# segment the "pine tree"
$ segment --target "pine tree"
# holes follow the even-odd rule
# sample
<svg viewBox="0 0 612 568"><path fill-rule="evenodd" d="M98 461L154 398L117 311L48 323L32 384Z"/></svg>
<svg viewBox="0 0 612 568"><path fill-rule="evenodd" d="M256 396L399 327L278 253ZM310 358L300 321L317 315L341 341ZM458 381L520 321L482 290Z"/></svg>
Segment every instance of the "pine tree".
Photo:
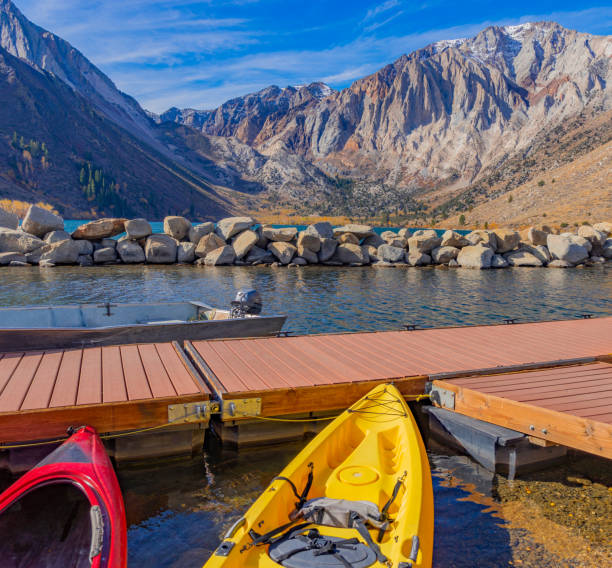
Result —
<svg viewBox="0 0 612 568"><path fill-rule="evenodd" d="M79 180L81 186L84 186L85 184L85 169L83 166L80 171Z"/></svg>

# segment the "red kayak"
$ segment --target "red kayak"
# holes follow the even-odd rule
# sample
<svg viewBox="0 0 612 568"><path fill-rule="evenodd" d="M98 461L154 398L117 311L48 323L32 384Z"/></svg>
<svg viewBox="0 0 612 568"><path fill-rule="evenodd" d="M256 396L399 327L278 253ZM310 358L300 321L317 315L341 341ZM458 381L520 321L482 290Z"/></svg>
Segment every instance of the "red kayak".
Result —
<svg viewBox="0 0 612 568"><path fill-rule="evenodd" d="M83 426L58 448L0 495L0 565L4 568L122 568L126 566L127 540L125 513L121 492L111 463L98 436L93 428Z"/></svg>

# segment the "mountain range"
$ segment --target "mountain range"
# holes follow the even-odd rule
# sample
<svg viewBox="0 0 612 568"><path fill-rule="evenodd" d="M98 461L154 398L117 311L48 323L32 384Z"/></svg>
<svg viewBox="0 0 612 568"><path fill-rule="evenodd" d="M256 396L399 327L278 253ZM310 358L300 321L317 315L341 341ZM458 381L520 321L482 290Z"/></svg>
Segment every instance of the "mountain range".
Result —
<svg viewBox="0 0 612 568"><path fill-rule="evenodd" d="M438 42L408 54L339 92L322 83L281 88L274 86L226 102L216 109L204 110L172 108L158 116L145 110L66 41L28 21L10 0L0 0L0 191L4 197L49 202L67 216L114 214L157 217L176 212L204 219L232 213L284 206L304 213L333 214L372 217L383 211L400 212L416 218L447 218L501 196L538 175L542 168L560 167L598 149L612 139L612 63L612 37L580 33L550 22L488 27L472 38Z"/></svg>

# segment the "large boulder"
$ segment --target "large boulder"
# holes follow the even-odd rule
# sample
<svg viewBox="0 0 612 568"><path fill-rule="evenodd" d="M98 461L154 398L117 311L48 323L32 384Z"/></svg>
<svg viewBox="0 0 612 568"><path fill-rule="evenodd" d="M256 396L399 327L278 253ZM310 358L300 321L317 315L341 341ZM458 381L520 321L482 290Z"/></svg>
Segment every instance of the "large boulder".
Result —
<svg viewBox="0 0 612 568"><path fill-rule="evenodd" d="M280 241L272 241L267 245L268 250L276 257L281 264L289 264L297 252L297 248L293 245L288 242Z"/></svg>
<svg viewBox="0 0 612 568"><path fill-rule="evenodd" d="M359 239L355 234L351 233L345 233L338 235L335 237L339 244L353 244L357 245L361 244Z"/></svg>
<svg viewBox="0 0 612 568"><path fill-rule="evenodd" d="M386 241L379 235L375 233L375 234L368 237L363 240L362 245L375 247L376 249L381 245L386 244Z"/></svg>
<svg viewBox="0 0 612 568"><path fill-rule="evenodd" d="M215 224L211 222L205 222L200 224L193 226L189 229L188 237L190 242L194 243L197 245L200 241L202 237L215 231Z"/></svg>
<svg viewBox="0 0 612 568"><path fill-rule="evenodd" d="M433 249L440 246L442 239L438 237L436 231L430 229L428 230L417 230L408 240L409 253L414 255L426 253L425 254L430 253Z"/></svg>
<svg viewBox="0 0 612 568"><path fill-rule="evenodd" d="M77 264L82 267L86 267L93 266L94 264L92 255L79 255L77 260Z"/></svg>
<svg viewBox="0 0 612 568"><path fill-rule="evenodd" d="M541 260L526 250L523 249L519 250L506 253L504 257L511 266L520 267L541 267L543 264Z"/></svg>
<svg viewBox="0 0 612 568"><path fill-rule="evenodd" d="M177 259L177 241L168 235L164 234L155 234L150 236L146 239L145 252L146 262L154 264L166 264L175 263Z"/></svg>
<svg viewBox="0 0 612 568"><path fill-rule="evenodd" d="M520 242L520 235L517 231L509 229L496 229L494 233L495 234L496 248L497 253L501 254L512 251L517 248Z"/></svg>
<svg viewBox="0 0 612 568"><path fill-rule="evenodd" d="M592 250L593 246L592 242L584 237L576 234L570 233L565 233L562 235L566 236L574 243L585 248L589 252Z"/></svg>
<svg viewBox="0 0 612 568"><path fill-rule="evenodd" d="M28 209L22 223L22 230L38 237L42 237L46 234L53 231L64 229L64 222L62 218L46 209L39 207L35 205L31 205Z"/></svg>
<svg viewBox="0 0 612 568"><path fill-rule="evenodd" d="M117 253L115 247L104 247L94 251L93 257L94 263L98 264L102 264L117 261Z"/></svg>
<svg viewBox="0 0 612 568"><path fill-rule="evenodd" d="M607 238L607 232L600 231L591 226L587 225L579 226L578 232L578 236L582 237L586 239L594 246L602 246Z"/></svg>
<svg viewBox="0 0 612 568"><path fill-rule="evenodd" d="M442 236L441 244L442 248L447 246L459 248L470 245L470 243L464 236L457 232L452 230L447 230Z"/></svg>
<svg viewBox="0 0 612 568"><path fill-rule="evenodd" d="M527 231L527 238L530 243L535 246L544 245L544 247L547 243L547 238L551 231L543 228L530 227Z"/></svg>
<svg viewBox="0 0 612 568"><path fill-rule="evenodd" d="M460 251L456 259L460 267L480 269L490 268L492 259L495 254L492 247L481 244L480 244L463 247Z"/></svg>
<svg viewBox="0 0 612 568"><path fill-rule="evenodd" d="M407 240L411 235L411 229L407 228L403 228L398 231L398 236L405 238Z"/></svg>
<svg viewBox="0 0 612 568"><path fill-rule="evenodd" d="M200 258L204 258L208 253L221 247L225 246L226 243L224 239L215 233L210 233L203 236L198 243L196 247L195 252L196 257Z"/></svg>
<svg viewBox="0 0 612 568"><path fill-rule="evenodd" d="M73 239L97 240L118 235L124 232L126 219L120 218L105 218L87 223L77 228L72 234Z"/></svg>
<svg viewBox="0 0 612 568"><path fill-rule="evenodd" d="M612 259L612 238L608 238L604 243L601 256L607 259Z"/></svg>
<svg viewBox="0 0 612 568"><path fill-rule="evenodd" d="M338 243L334 238L322 238L321 241L321 248L318 255L319 262L323 262L330 261L333 256L334 256Z"/></svg>
<svg viewBox="0 0 612 568"><path fill-rule="evenodd" d="M306 260L308 264L318 264L318 256L316 252L314 252L310 249L306 248L298 243L297 252L298 256Z"/></svg>
<svg viewBox="0 0 612 568"><path fill-rule="evenodd" d="M145 261L145 252L138 242L128 239L117 242L116 251L123 263L129 264L144 263Z"/></svg>
<svg viewBox="0 0 612 568"><path fill-rule="evenodd" d="M327 238L333 238L333 229L332 225L328 222L318 222L308 226L305 231L306 234L315 236L320 239Z"/></svg>
<svg viewBox="0 0 612 568"><path fill-rule="evenodd" d="M227 241L232 237L240 232L250 228L255 224L255 220L250 217L228 217L230 218L225 218L218 221L215 229L216 233L226 241Z"/></svg>
<svg viewBox="0 0 612 568"><path fill-rule="evenodd" d="M191 223L185 217L179 216L167 216L164 218L163 225L164 233L179 241L180 241L186 238L191 227Z"/></svg>
<svg viewBox="0 0 612 568"><path fill-rule="evenodd" d="M398 236L394 237L396 238L388 238L385 243L391 246L400 248L404 249L408 246L407 240L406 238Z"/></svg>
<svg viewBox="0 0 612 568"><path fill-rule="evenodd" d="M152 234L152 228L149 222L142 218L136 218L138 219L127 220L124 225L127 238L135 240L145 238Z"/></svg>
<svg viewBox="0 0 612 568"><path fill-rule="evenodd" d="M493 250L497 250L497 244L495 235L493 232L486 230L475 230L465 236L466 240L468 240L471 245L479 245L487 246L493 249Z"/></svg>
<svg viewBox="0 0 612 568"><path fill-rule="evenodd" d="M321 238L317 235L309 233L306 231L301 231L298 235L297 245L299 250L300 246L301 247L309 250L315 253L319 252L321 245Z"/></svg>
<svg viewBox="0 0 612 568"><path fill-rule="evenodd" d="M270 226L262 226L262 232L264 237L270 241L275 242L289 242L293 240L297 235L298 231L296 227L287 227L277 228Z"/></svg>
<svg viewBox="0 0 612 568"><path fill-rule="evenodd" d="M234 237L232 241L232 245L234 249L235 253L237 259L243 259L248 253L256 244L258 240L258 235L254 231L250 230L245 230Z"/></svg>
<svg viewBox="0 0 612 568"><path fill-rule="evenodd" d="M333 236L336 237L344 233L351 233L355 235L359 240L366 238L374 234L374 232L371 226L355 224L350 224L335 228L333 231Z"/></svg>
<svg viewBox="0 0 612 568"><path fill-rule="evenodd" d="M541 262L544 265L551 261L551 256L549 251L547 247L542 245L534 246L526 244L522 244L519 250L524 251L534 256L541 261Z"/></svg>
<svg viewBox="0 0 612 568"><path fill-rule="evenodd" d="M235 253L233 247L229 245L225 245L208 253L205 259L205 265L210 266L229 265L233 263L235 259Z"/></svg>
<svg viewBox="0 0 612 568"><path fill-rule="evenodd" d="M93 242L81 239L73 241L79 246L79 255L93 255L94 247Z"/></svg>
<svg viewBox="0 0 612 568"><path fill-rule="evenodd" d="M114 239L108 238L104 238L100 240L99 247L95 247L96 249L99 248L111 248L115 249L118 241Z"/></svg>
<svg viewBox="0 0 612 568"><path fill-rule="evenodd" d="M371 245L366 245L362 244L361 247L364 253L364 257L369 258L370 263L380 262L378 255L378 248ZM379 246L388 246L383 244Z"/></svg>
<svg viewBox="0 0 612 568"><path fill-rule="evenodd" d="M431 256L426 253L412 253L406 250L405 256L405 260L408 265L413 266L425 266L431 264L432 260Z"/></svg>
<svg viewBox="0 0 612 568"><path fill-rule="evenodd" d="M434 263L439 264L448 264L452 260L457 258L460 249L456 247L452 246L442 246L436 248L432 250L431 255Z"/></svg>
<svg viewBox="0 0 612 568"><path fill-rule="evenodd" d="M4 209L0 208L0 227L8 228L13 230L18 228L19 222L19 217L15 213L7 211Z"/></svg>
<svg viewBox="0 0 612 568"><path fill-rule="evenodd" d="M490 267L493 268L505 268L509 266L509 264L507 260L502 255L498 254L494 254L491 260L491 264Z"/></svg>
<svg viewBox="0 0 612 568"><path fill-rule="evenodd" d="M369 257L366 257L361 247L355 244L346 243L344 244L339 244L336 249L333 259L344 264L365 264L369 263Z"/></svg>
<svg viewBox="0 0 612 568"><path fill-rule="evenodd" d="M39 255L38 262L47 261L57 264L76 264L79 256L80 248L76 242L71 239L48 244L34 252Z"/></svg>
<svg viewBox="0 0 612 568"><path fill-rule="evenodd" d="M612 222L601 222L593 225L593 229L604 233L607 235L611 235L612 233Z"/></svg>
<svg viewBox="0 0 612 568"><path fill-rule="evenodd" d="M46 234L44 238L45 243L50 244L55 242L59 242L65 240L71 239L70 234L63 230L57 230Z"/></svg>
<svg viewBox="0 0 612 568"><path fill-rule="evenodd" d="M35 236L20 230L6 229L0 229L0 252L16 252L26 254L31 252L41 247L45 244L44 241Z"/></svg>
<svg viewBox="0 0 612 568"><path fill-rule="evenodd" d="M9 264L13 261L23 262L27 262L27 258L24 254L15 252L4 252L0 254L0 265L4 266Z"/></svg>
<svg viewBox="0 0 612 568"><path fill-rule="evenodd" d="M273 254L270 252L257 246L253 246L246 256L245 261L250 264L272 263L276 260Z"/></svg>
<svg viewBox="0 0 612 568"><path fill-rule="evenodd" d="M189 264L195 262L195 254L196 244L189 242L179 242L177 249L177 263Z"/></svg>
<svg viewBox="0 0 612 568"><path fill-rule="evenodd" d="M589 255L589 251L583 246L574 242L570 236L564 235L557 235L549 234L547 238L547 247L553 259L565 261L573 265L577 264L587 259Z"/></svg>
<svg viewBox="0 0 612 568"><path fill-rule="evenodd" d="M396 247L386 244L384 244L378 247L376 255L377 259L384 262L390 262L394 263L404 261L405 251L402 247ZM369 252L368 257L366 261L369 261Z"/></svg>

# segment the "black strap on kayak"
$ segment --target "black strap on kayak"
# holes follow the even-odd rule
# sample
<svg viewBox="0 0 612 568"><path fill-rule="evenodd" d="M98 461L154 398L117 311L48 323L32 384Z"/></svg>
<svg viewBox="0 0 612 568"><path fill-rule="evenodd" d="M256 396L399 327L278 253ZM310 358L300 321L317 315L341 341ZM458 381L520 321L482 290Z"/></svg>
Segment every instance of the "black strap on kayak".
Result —
<svg viewBox="0 0 612 568"><path fill-rule="evenodd" d="M310 525L310 523L304 523L296 526L285 534L281 534L288 530L295 524L295 520L271 530L261 535L252 529L249 531L249 535L252 539L251 546L255 546L269 544L288 537L292 534L300 531ZM277 539L273 538L279 535L282 535Z"/></svg>
<svg viewBox="0 0 612 568"><path fill-rule="evenodd" d="M295 538L304 543L304 546L300 547L278 556L274 556L274 561L279 564L294 555L306 551L313 550L314 556L320 556L328 554L336 558L347 568L352 568L352 566L342 555L338 549L346 548L353 549L359 544L359 540L355 538L346 539L334 541L322 536L316 528L312 528L305 535L295 533L302 531L292 530L286 535L274 541L275 543L283 539Z"/></svg>
<svg viewBox="0 0 612 568"><path fill-rule="evenodd" d="M380 521L386 521L383 525L379 530L377 540L379 543L382 541L385 531L388 529L389 525L392 521L388 514L388 510L397 497L400 489L403 484L405 478L407 474L405 470L401 477L397 480L395 485L391 496L381 510L381 514Z"/></svg>
<svg viewBox="0 0 612 568"><path fill-rule="evenodd" d="M378 544L373 541L370 534L361 517L358 513L351 511L349 517L349 528L354 527L365 541L368 546L372 549L376 556L378 561L383 564L387 562L387 557L382 552Z"/></svg>
<svg viewBox="0 0 612 568"><path fill-rule="evenodd" d="M285 481L289 483L292 489L294 494L298 501L295 505L295 510L298 511L302 508L307 499L308 494L311 488L313 482L314 474L313 472L314 466L313 462L310 462L307 466L309 470L306 484L301 494L298 492L297 488L291 479L281 476L277 476L272 479Z"/></svg>

